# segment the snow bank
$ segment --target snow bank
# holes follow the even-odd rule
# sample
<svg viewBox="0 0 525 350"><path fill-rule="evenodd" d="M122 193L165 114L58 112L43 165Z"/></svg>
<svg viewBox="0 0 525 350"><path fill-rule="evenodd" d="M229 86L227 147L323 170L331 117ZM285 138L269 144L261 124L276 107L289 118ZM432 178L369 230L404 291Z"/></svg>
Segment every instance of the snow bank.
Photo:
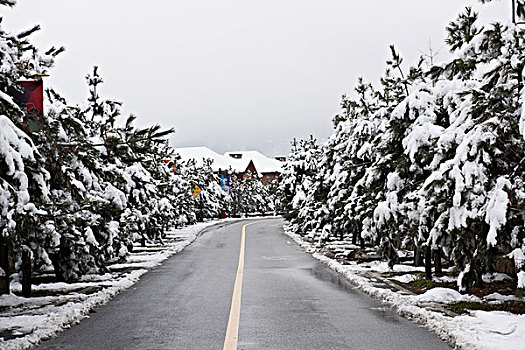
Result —
<svg viewBox="0 0 525 350"><path fill-rule="evenodd" d="M495 311L488 312L486 311L472 311L470 315L456 317L450 323L457 326L457 330L451 330L453 334L464 337L466 335L470 336L472 346L469 348L474 348L486 350L521 350L525 348L525 315L515 315L507 312Z"/></svg>
<svg viewBox="0 0 525 350"><path fill-rule="evenodd" d="M463 295L457 291L449 288L435 287L422 294L415 297L417 300L421 301L447 303L452 303L462 301L477 302L482 301L477 297L469 295Z"/></svg>
<svg viewBox="0 0 525 350"><path fill-rule="evenodd" d="M492 282L497 282L507 280L512 280L512 278L506 274L502 273L494 273L490 274L484 274L482 277L483 282L489 283Z"/></svg>
<svg viewBox="0 0 525 350"><path fill-rule="evenodd" d="M393 280L404 283L409 283L419 278L417 277L419 276L412 274L404 274L406 275L397 276L390 278Z"/></svg>
<svg viewBox="0 0 525 350"><path fill-rule="evenodd" d="M503 295L499 293L496 292L483 297L484 300L495 301L520 301L523 300L513 295Z"/></svg>
<svg viewBox="0 0 525 350"><path fill-rule="evenodd" d="M348 265L353 267L353 269L357 271L370 271L382 273L391 272L424 272L424 267L417 267L406 265L395 265L392 269L389 267L387 262L381 261L374 261L366 264L356 265Z"/></svg>

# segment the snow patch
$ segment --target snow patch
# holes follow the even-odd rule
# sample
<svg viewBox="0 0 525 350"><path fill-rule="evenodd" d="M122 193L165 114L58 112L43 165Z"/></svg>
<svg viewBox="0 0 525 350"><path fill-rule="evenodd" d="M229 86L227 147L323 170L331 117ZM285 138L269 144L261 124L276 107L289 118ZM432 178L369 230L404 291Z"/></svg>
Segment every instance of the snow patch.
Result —
<svg viewBox="0 0 525 350"><path fill-rule="evenodd" d="M518 279L517 288L525 288L525 271L520 271L517 275Z"/></svg>
<svg viewBox="0 0 525 350"><path fill-rule="evenodd" d="M423 294L416 296L417 300L422 301L430 302L451 303L462 301L466 301L479 302L480 300L479 298L474 296L468 295L463 295L457 291L453 289L440 287L436 287L429 290Z"/></svg>

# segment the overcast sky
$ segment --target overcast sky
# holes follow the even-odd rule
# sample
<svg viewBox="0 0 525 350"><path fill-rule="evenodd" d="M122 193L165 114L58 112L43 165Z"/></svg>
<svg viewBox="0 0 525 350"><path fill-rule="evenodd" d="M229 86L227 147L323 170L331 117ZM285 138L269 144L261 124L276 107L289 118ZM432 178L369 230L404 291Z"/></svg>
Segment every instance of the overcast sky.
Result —
<svg viewBox="0 0 525 350"><path fill-rule="evenodd" d="M342 94L351 92L359 75L375 83L383 71L389 54L388 45L395 44L405 59L406 65L415 63L430 41L435 51L443 46L446 25L467 5L479 8L478 2L473 0L223 0L182 1L178 0L95 0L83 1L61 0L20 0L15 9L1 9L5 29L14 32L29 28L34 24L41 24L42 30L33 36L33 40L43 51L53 45L64 45L67 51L60 56L46 83L60 92L73 104L84 102L88 94L84 76L97 64L105 81L101 91L102 97L121 99L124 103L124 114L137 113L140 127L156 123L177 129L171 143L175 146L206 145L218 151L257 149L270 155L288 154L290 139L314 134L318 139L325 139L332 131L331 119L339 110L339 101ZM480 16L483 21L510 20L510 0L501 0L481 8ZM447 52L443 48L439 56L445 59Z"/></svg>

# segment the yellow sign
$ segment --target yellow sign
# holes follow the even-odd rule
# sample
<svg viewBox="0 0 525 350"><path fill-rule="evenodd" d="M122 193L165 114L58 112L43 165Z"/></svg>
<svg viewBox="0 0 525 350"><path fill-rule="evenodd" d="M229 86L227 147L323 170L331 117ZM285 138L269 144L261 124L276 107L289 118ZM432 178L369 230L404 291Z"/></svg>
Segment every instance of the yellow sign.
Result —
<svg viewBox="0 0 525 350"><path fill-rule="evenodd" d="M194 200L202 191L202 189L194 182L192 182L191 190L193 198Z"/></svg>

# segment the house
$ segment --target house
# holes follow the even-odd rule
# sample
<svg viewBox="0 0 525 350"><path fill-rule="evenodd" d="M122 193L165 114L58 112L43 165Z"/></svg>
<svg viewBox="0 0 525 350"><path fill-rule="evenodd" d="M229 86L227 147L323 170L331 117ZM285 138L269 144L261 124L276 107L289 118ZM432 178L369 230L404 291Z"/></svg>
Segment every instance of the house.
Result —
<svg viewBox="0 0 525 350"><path fill-rule="evenodd" d="M218 173L218 172L229 169L229 164L225 162L224 156L219 154L212 150L206 147L203 146L199 147L192 147L176 148L174 152L180 156L180 161L187 161L193 159L196 163L198 167L203 164L205 159L209 159L213 161L211 165L213 171Z"/></svg>
<svg viewBox="0 0 525 350"><path fill-rule="evenodd" d="M261 179L262 183L266 185L271 181L280 179L284 162L282 156L280 161L266 156L257 151L247 151L227 152L222 155L204 146L192 147L176 148L175 152L179 154L182 161L186 161L192 159L196 161L197 165L203 164L205 159L212 159L211 167L214 172L219 173L231 173L237 175L239 179L245 177L252 176Z"/></svg>
<svg viewBox="0 0 525 350"><path fill-rule="evenodd" d="M237 172L245 176L249 172L260 178L264 185L266 185L270 182L276 179L279 180L281 176L284 162L276 159L270 158L257 151L239 151L237 152L226 152L224 156L239 162L238 165ZM244 170L240 169L244 168Z"/></svg>

